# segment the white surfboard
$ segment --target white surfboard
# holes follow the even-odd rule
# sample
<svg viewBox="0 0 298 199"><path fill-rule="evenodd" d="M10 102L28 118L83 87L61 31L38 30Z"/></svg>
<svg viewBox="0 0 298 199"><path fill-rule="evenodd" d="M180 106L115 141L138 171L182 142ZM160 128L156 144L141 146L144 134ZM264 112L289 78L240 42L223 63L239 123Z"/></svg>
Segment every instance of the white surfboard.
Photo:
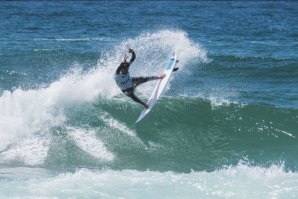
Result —
<svg viewBox="0 0 298 199"><path fill-rule="evenodd" d="M176 56L174 52L174 55L170 58L168 63L163 73L166 75L163 79L159 80L150 97L147 103L147 106L148 104L149 108L143 110L136 122L137 123L143 119L151 110L161 95L165 87L168 82L174 67L175 67L176 61Z"/></svg>

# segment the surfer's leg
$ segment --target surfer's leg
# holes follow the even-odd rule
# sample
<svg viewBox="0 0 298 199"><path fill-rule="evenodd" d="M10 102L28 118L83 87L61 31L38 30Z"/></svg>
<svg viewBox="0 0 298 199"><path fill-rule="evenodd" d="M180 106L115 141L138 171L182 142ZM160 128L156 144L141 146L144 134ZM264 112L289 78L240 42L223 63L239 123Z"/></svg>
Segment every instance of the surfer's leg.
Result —
<svg viewBox="0 0 298 199"><path fill-rule="evenodd" d="M130 91L124 91L122 92L136 102L141 104L147 109L149 106L137 97L132 90L128 90Z"/></svg>
<svg viewBox="0 0 298 199"><path fill-rule="evenodd" d="M160 79L160 77L156 76L150 76L148 77L133 77L132 79L133 87L137 87L139 85L144 83L148 81Z"/></svg>

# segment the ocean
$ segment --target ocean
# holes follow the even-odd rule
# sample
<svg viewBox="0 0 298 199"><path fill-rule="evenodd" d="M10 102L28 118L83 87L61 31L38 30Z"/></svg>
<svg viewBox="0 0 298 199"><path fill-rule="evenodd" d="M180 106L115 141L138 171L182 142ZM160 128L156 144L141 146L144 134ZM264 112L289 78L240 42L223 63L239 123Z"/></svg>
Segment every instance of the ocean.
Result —
<svg viewBox="0 0 298 199"><path fill-rule="evenodd" d="M0 7L0 198L50 199L115 198L169 198L173 199L210 198L260 198L281 199L298 198L298 21L298 2L291 1L69 1L1 1ZM144 107L121 93L112 76L129 48L135 49L136 59L130 68L131 76L149 76L161 74L173 52L177 54L179 70L173 73L162 96L150 113L139 124L134 123ZM156 83L152 81L138 87L136 93L144 102L148 99Z"/></svg>

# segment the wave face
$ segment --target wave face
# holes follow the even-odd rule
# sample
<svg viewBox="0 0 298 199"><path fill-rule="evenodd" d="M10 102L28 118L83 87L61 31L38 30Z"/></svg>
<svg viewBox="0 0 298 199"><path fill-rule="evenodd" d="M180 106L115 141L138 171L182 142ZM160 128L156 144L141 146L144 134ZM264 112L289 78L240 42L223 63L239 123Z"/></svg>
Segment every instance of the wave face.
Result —
<svg viewBox="0 0 298 199"><path fill-rule="evenodd" d="M0 194L1 198L25 197L36 198L135 198L151 198L153 194L155 198L186 198L215 198L256 198L260 197L265 198L297 198L297 173L289 173L284 171L282 166L273 165L268 168L254 167L241 163L234 167L226 168L212 172L204 172L206 171L186 173L162 172L147 171L143 172L132 170L115 171L115 170L92 171L85 169L81 169L73 173L64 173L56 176L39 169L26 169L22 168L1 170L1 173L7 178L16 180L0 181L1 189ZM10 187L18 188L21 191L16 191ZM18 174L18 180L15 174ZM29 173L31 178L27 177Z"/></svg>
<svg viewBox="0 0 298 199"><path fill-rule="evenodd" d="M83 1L65 2L52 1L12 2L1 2L0 42L0 198L297 198L298 147L297 138L298 105L297 30L297 3L289 1L272 2L268 4L263 2L198 2L194 1L182 2L154 1L121 2L113 1L87 2ZM179 70L172 75L163 95L151 112L139 125L135 122L143 108L124 95L114 83L113 74L129 48L133 48L137 53L137 57L130 70L132 76L160 75L173 52L177 52ZM152 81L138 87L135 94L145 101L149 98L156 82Z"/></svg>
<svg viewBox="0 0 298 199"><path fill-rule="evenodd" d="M261 101L254 103L244 100L239 90L225 90L220 81L214 84L212 89L208 83L214 77L196 73L204 70L205 65L215 62L208 58L205 50L199 45L190 40L185 32L178 30L167 30L141 34L135 38L123 40L112 49L102 54L96 66L87 70L77 64L70 70L55 81L47 85L34 89L27 90L20 88L11 91L5 90L0 97L0 129L0 160L3 165L23 166L27 165L44 167L49 169L70 170L83 167L109 167L115 169L128 169L185 172L205 170L213 171L225 165L235 165L243 158L251 160L257 165L265 166L275 163L284 162L286 169L296 170L297 160L293 159L297 146L297 108L276 107ZM176 51L180 60L179 65L179 73L174 73L164 94L154 109L143 122L137 125L133 124L143 108L122 94L115 84L112 76L115 69L121 60L128 46L137 50L137 58L131 69L131 76L137 76L147 74L158 74L162 72L161 65L165 65L172 52ZM138 87L137 94L144 100L149 96L154 86L153 81ZM202 81L199 88L191 86L199 77ZM226 70L235 70L221 67L222 73ZM226 58L215 58L224 62ZM234 59L236 63L238 58L227 58ZM247 70L241 67L241 71Z"/></svg>
<svg viewBox="0 0 298 199"><path fill-rule="evenodd" d="M74 151L88 154L93 163L103 162L105 164L113 161L118 155L113 152L115 146L114 131L124 131L124 136L128 135L139 143L144 144L137 136L135 128L131 129L121 120L113 118L110 112L105 110L105 104L109 101L113 102L113 108L129 105L138 107L123 96L114 83L113 76L115 68L121 60L128 45L137 50L137 59L132 67L135 67L131 75L135 76L150 73L157 74L162 72L160 65L166 65L168 57L175 51L181 58L181 70L188 61L196 57L203 61L207 60L205 51L188 39L187 34L182 31L161 30L157 32L142 34L134 39L129 39L122 42L113 49L102 55L98 62L97 66L90 70L85 70L78 65L56 81L41 88L25 90L20 88L11 91L5 90L0 98L1 115L1 128L0 157L3 164L16 161L26 165L46 165L61 167L60 162L65 160L66 168L71 168L86 162L84 159L78 159L76 164L72 165L73 158L77 159ZM144 97L149 94L155 84L145 85L140 93ZM128 112L124 110L124 112L119 110L120 115ZM104 143L111 139L111 143ZM93 126L89 121L94 121Z"/></svg>

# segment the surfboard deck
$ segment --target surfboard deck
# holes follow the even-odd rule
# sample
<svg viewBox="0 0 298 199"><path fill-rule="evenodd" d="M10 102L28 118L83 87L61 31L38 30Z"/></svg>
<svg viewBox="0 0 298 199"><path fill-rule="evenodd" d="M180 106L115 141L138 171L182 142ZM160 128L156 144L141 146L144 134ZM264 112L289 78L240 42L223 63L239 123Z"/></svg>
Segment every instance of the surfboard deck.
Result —
<svg viewBox="0 0 298 199"><path fill-rule="evenodd" d="M148 108L143 110L137 120L136 123L140 122L151 110L154 106L158 100L166 86L168 82L174 67L175 67L176 61L176 56L174 52L174 55L170 58L168 63L163 73L165 74L165 77L163 79L159 80L152 93L148 100L147 105L150 107Z"/></svg>

